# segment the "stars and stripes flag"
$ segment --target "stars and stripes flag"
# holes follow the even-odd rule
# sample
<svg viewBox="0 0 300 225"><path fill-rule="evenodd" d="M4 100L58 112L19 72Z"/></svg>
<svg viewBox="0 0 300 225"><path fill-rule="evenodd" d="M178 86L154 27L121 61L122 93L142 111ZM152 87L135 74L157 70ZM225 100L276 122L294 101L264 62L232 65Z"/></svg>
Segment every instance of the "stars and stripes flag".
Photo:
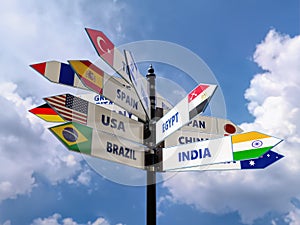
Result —
<svg viewBox="0 0 300 225"><path fill-rule="evenodd" d="M66 120L78 122L82 124L87 124L88 104L88 102L82 99L75 96L68 94L63 95L55 96L43 99L51 106L54 106L59 115Z"/></svg>

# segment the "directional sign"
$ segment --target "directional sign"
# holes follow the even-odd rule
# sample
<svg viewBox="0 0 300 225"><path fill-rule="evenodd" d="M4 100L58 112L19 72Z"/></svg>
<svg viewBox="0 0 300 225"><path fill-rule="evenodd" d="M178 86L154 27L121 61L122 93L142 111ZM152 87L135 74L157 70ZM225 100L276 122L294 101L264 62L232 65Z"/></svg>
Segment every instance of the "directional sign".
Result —
<svg viewBox="0 0 300 225"><path fill-rule="evenodd" d="M171 134L175 131L179 129L186 124L198 114L204 111L216 89L217 85L205 84L200 84L172 109L165 115L156 123L156 144L162 141Z"/></svg>
<svg viewBox="0 0 300 225"><path fill-rule="evenodd" d="M248 132L246 133L238 134L231 136L199 142L171 147L167 148L163 148L162 154L163 164L163 170L177 169L181 168L226 162L258 158L283 140L268 135L257 132Z"/></svg>
<svg viewBox="0 0 300 225"><path fill-rule="evenodd" d="M186 168L171 170L168 171L178 172L195 171L217 171L222 170L220 171L231 170L240 170L259 169L263 169L269 166L279 160L283 158L284 156L275 152L271 150L270 150L262 156L258 158L254 159L229 162L214 164L199 166Z"/></svg>
<svg viewBox="0 0 300 225"><path fill-rule="evenodd" d="M150 99L148 93L149 92L148 89L147 83L148 82L144 83L145 79L140 73L136 64L130 51L124 50L124 53L128 70L128 73L130 77L131 82L139 98L140 99L144 109L148 116L149 119L150 117Z"/></svg>
<svg viewBox="0 0 300 225"><path fill-rule="evenodd" d="M143 134L143 123L134 120L114 112L99 105L94 104L70 94L61 95L45 98L44 100L53 107L64 120L77 122L83 124L101 131L116 135L123 138L128 139L132 141L137 142L142 144L144 139Z"/></svg>
<svg viewBox="0 0 300 225"><path fill-rule="evenodd" d="M116 105L112 102L104 97L100 95L96 95L93 93L84 93L86 94L81 94L76 96L94 104L101 105L101 106L114 112L134 120L138 122L138 118L131 113L128 112L122 108ZM65 122L67 121L63 119L49 104L46 103L42 105L31 109L28 111L47 122Z"/></svg>
<svg viewBox="0 0 300 225"><path fill-rule="evenodd" d="M204 116L198 115L185 126L183 126L180 130L176 131L165 139L164 146L167 147L178 145L186 144L206 140L219 138L223 136L226 136L241 133L242 129L228 120L220 118Z"/></svg>
<svg viewBox="0 0 300 225"><path fill-rule="evenodd" d="M57 61L47 61L49 62L44 62L30 65L30 66L50 81L54 83L63 84L69 86L75 87L87 90L88 88L85 87L75 73L69 64L62 63Z"/></svg>
<svg viewBox="0 0 300 225"><path fill-rule="evenodd" d="M95 92L104 96L127 111L135 115L146 122L146 115L138 97L134 91L125 87L118 81L113 77L107 74L89 61L87 60L71 60L69 62L73 69L77 74L81 80L83 84L91 90Z"/></svg>
<svg viewBox="0 0 300 225"><path fill-rule="evenodd" d="M223 136L224 135L213 134L197 132L187 131L177 130L179 131L176 131L165 139L164 144L165 147L175 146L178 145L182 145L196 142L200 141L204 141L206 140L219 138Z"/></svg>
<svg viewBox="0 0 300 225"><path fill-rule="evenodd" d="M91 128L74 122L70 122L49 128L52 133L70 150L78 152L103 159L123 164L137 168L144 169L145 161L145 153L146 147L142 146L126 140Z"/></svg>
<svg viewBox="0 0 300 225"><path fill-rule="evenodd" d="M114 45L110 40L103 32L87 28L86 27L86 31L98 54L103 60L107 63L125 80L130 84L131 84L130 78L126 71L126 63L125 58L122 52L117 48Z"/></svg>
<svg viewBox="0 0 300 225"><path fill-rule="evenodd" d="M89 94L83 94L76 96L81 98L97 105L100 105L105 108L120 114L127 117L135 120L138 121L138 119L136 116L120 107L108 99L101 95L92 93L87 93Z"/></svg>
<svg viewBox="0 0 300 225"><path fill-rule="evenodd" d="M86 28L86 31L92 43L98 54L106 63L110 65L112 69L116 71L128 84L132 85L132 81L129 75L126 70L126 60L124 55L112 42L103 32L88 28ZM160 95L157 92L157 107L160 107L166 109L171 109L172 107L173 106ZM138 84L147 87L147 80L141 75L139 75L142 84ZM146 104L144 106L146 110L147 109ZM140 96L144 96L143 94Z"/></svg>
<svg viewBox="0 0 300 225"><path fill-rule="evenodd" d="M229 120L220 118L205 116L199 115L187 123L187 125L182 127L181 130L184 131L202 132L207 133L213 134L230 135L243 132L243 130L239 127Z"/></svg>

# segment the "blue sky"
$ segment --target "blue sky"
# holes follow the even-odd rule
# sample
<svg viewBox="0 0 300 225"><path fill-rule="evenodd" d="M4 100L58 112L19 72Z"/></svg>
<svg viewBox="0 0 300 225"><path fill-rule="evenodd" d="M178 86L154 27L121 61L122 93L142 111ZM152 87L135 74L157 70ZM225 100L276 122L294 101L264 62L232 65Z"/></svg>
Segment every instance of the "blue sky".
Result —
<svg viewBox="0 0 300 225"><path fill-rule="evenodd" d="M1 4L0 15L1 46L0 61L2 72L0 79L0 101L3 107L0 132L0 164L2 169L0 173L0 225L34 224L69 225L87 224L96 225L136 225L145 223L145 187L121 184L124 180L144 179L145 173L99 160L94 164L80 155L68 152L47 130L50 125L39 120L28 113L28 109L43 103L41 98L67 92L76 93L76 90L52 84L40 77L28 65L53 59L65 62L70 59L82 59L97 60L97 55L85 32L84 27L102 30L117 46L136 41L155 40L174 43L187 49L202 58L214 74L225 99L226 117L247 130L259 130L286 140L275 150L287 157L263 171L256 171L181 173L173 175L162 175L164 182L157 183L158 225L172 224L176 225L221 224L242 225L246 224L265 225L300 224L300 185L299 181L300 105L297 98L300 93L299 67L300 53L300 0L267 0L259 1L247 0L153 1L123 0L79 1L29 1L11 0ZM174 87L187 92L193 88L186 74L162 64L153 62L157 75L175 83ZM124 170L122 182L112 181L116 170ZM183 93L173 90L168 97L173 101L179 100ZM95 170L95 164L111 171L107 177ZM145 74L148 63L141 63L140 71Z"/></svg>

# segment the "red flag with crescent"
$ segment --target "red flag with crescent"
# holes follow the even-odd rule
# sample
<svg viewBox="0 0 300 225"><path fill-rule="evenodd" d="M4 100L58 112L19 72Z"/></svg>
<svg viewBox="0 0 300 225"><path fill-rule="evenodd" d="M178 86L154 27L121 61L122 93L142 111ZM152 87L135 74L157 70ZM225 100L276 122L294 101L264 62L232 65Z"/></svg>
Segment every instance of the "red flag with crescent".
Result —
<svg viewBox="0 0 300 225"><path fill-rule="evenodd" d="M110 65L113 66L114 54L114 45L103 32L87 28L86 29L86 30L99 56L104 60Z"/></svg>

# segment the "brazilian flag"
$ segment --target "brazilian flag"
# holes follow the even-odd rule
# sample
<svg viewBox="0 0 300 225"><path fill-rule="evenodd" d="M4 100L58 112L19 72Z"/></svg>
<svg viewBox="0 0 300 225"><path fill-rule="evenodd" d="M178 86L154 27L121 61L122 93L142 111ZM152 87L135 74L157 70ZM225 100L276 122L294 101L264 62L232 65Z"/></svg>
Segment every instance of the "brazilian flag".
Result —
<svg viewBox="0 0 300 225"><path fill-rule="evenodd" d="M75 122L69 122L64 124L63 124L49 128L49 129L66 147L70 150L83 153L91 155L92 135L93 129L91 128Z"/></svg>

